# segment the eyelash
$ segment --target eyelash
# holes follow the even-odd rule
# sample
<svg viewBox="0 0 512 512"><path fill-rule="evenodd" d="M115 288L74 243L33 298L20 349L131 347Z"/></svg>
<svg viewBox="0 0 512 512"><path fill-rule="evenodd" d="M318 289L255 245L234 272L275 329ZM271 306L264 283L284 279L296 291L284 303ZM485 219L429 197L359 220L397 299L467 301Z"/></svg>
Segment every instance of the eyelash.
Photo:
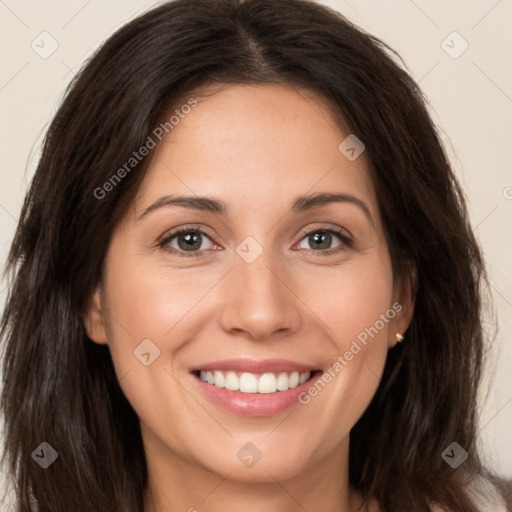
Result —
<svg viewBox="0 0 512 512"><path fill-rule="evenodd" d="M198 233L210 239L212 238L200 228L192 226L186 226L171 233L160 241L158 242L157 247L173 254L177 254L181 257L204 257L207 250L195 251L190 251L187 255L187 251L178 250L173 248L168 248L167 244L176 237L184 233ZM301 241L308 236L312 234L321 232L324 233L334 234L339 237L342 243L337 247L329 249L316 251L311 249L308 251L316 253L319 256L329 256L337 253L352 247L354 241L344 233L341 229L335 228L316 228L304 234L300 240Z"/></svg>

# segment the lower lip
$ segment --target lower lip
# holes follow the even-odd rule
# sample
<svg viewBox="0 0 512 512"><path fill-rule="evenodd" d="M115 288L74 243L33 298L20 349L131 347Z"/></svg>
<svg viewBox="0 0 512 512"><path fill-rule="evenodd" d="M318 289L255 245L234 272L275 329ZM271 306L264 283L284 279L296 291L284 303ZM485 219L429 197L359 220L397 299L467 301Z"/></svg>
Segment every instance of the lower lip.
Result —
<svg viewBox="0 0 512 512"><path fill-rule="evenodd" d="M294 388L283 391L278 391L274 393L243 393L239 391L232 391L225 388L220 388L202 381L194 375L193 377L196 381L200 389L214 402L231 412L240 416L255 417L263 417L276 415L299 403L298 398L299 394L305 391L321 376L321 372L316 373L306 382Z"/></svg>

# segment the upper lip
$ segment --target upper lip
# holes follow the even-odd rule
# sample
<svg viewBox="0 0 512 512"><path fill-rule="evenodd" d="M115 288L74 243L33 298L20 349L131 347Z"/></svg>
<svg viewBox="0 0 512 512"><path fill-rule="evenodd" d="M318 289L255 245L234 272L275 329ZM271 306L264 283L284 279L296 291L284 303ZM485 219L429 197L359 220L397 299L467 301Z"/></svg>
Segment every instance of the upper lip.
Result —
<svg viewBox="0 0 512 512"><path fill-rule="evenodd" d="M256 359L229 359L216 361L195 366L190 370L191 372L204 371L212 371L216 370L254 373L291 372L295 371L300 372L314 371L317 369L311 365L283 359L275 359L257 360Z"/></svg>

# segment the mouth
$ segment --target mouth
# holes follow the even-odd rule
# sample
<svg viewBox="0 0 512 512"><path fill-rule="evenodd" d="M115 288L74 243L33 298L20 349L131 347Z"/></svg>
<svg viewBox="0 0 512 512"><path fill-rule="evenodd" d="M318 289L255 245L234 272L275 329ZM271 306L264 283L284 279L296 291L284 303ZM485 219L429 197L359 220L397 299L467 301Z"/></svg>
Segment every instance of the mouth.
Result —
<svg viewBox="0 0 512 512"><path fill-rule="evenodd" d="M312 371L300 372L296 371L290 372L271 373L269 372L261 374L247 372L223 371L219 370L209 371L202 370L194 373L201 381L213 386L220 388L224 388L231 391L238 391L242 393L251 393L268 394L280 392L295 388L309 381L312 375Z"/></svg>
<svg viewBox="0 0 512 512"><path fill-rule="evenodd" d="M322 371L312 366L285 360L273 360L259 361L243 359L221 361L207 364L191 369L191 374L199 388L206 396L211 401L232 413L243 416L259 417L276 415L293 406L299 404L298 395L305 390L318 378L322 375Z"/></svg>

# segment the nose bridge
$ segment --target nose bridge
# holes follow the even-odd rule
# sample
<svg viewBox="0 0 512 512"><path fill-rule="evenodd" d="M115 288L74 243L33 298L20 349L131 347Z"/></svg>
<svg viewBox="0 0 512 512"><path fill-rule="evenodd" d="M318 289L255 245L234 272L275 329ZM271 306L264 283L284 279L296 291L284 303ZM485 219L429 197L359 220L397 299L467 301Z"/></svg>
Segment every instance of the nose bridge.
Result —
<svg viewBox="0 0 512 512"><path fill-rule="evenodd" d="M283 266L278 263L272 248L265 249L253 239L247 238L237 248L234 260L234 269L229 274L222 315L223 328L229 331L238 330L246 331L252 338L263 339L270 336L277 331L297 329L299 318L299 314L297 302L286 284L286 278L283 274Z"/></svg>

